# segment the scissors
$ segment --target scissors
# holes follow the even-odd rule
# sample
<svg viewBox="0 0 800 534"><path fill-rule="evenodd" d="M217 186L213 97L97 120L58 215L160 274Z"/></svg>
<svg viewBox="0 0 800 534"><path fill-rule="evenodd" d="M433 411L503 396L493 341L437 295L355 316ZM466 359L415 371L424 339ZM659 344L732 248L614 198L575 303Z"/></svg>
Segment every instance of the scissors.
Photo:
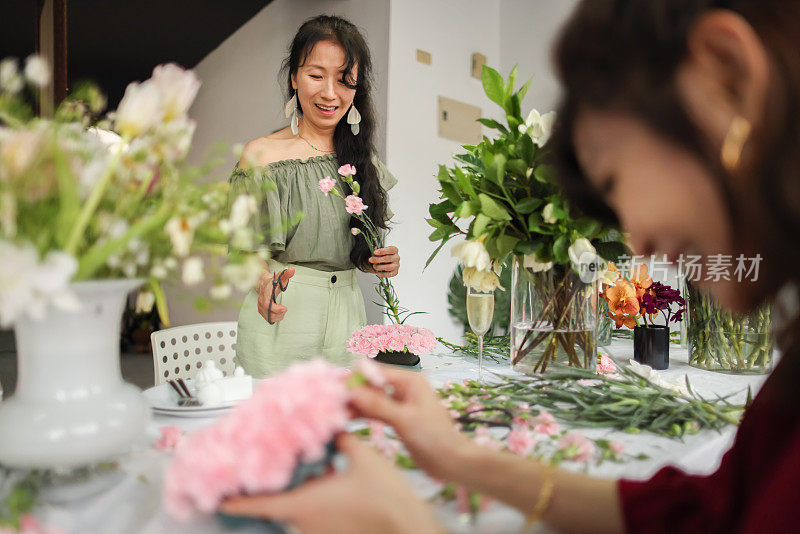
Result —
<svg viewBox="0 0 800 534"><path fill-rule="evenodd" d="M273 278L272 283L271 302L277 304L276 295L277 288L280 287L282 293L287 290L289 282L287 281L285 285L282 282L282 277L288 269L283 269L277 276ZM267 321L270 325L274 325L276 321L272 321L271 316L271 304L267 311Z"/></svg>

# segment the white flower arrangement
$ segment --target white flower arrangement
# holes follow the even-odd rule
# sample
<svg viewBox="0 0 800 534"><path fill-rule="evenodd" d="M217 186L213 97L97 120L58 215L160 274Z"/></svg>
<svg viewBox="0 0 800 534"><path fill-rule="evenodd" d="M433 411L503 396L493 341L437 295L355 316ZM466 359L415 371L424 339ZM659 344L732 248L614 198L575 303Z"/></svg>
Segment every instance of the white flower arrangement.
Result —
<svg viewBox="0 0 800 534"><path fill-rule="evenodd" d="M203 181L199 179L213 166L194 168L184 163L196 124L186 115L201 85L194 73L173 64L156 67L150 80L129 85L116 111L100 116L106 98L92 85L78 90L56 110L54 119L36 118L27 102L38 88L50 83L50 70L42 59L32 55L21 72L15 59L0 60L0 257L0 326L10 326L22 315L44 317L47 307L74 308L78 303L68 287L71 282L90 279L143 278L148 282L137 300L137 308L144 312L156 305L165 323L169 324L161 282L173 276L190 285L206 280L211 281L210 299L228 299L233 288L246 289L256 282L266 257L259 218L260 195L273 184L265 179L264 189L234 196L227 180Z"/></svg>

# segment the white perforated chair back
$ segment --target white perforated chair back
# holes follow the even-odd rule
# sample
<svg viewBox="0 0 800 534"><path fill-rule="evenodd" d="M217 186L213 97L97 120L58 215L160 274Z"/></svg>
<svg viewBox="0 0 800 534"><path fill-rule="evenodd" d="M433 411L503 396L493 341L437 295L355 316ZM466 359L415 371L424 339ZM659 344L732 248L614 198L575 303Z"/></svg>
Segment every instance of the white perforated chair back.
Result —
<svg viewBox="0 0 800 534"><path fill-rule="evenodd" d="M212 359L225 376L231 375L236 367L234 361L237 333L237 321L193 324L156 331L151 334L154 362L155 385L160 385L168 380L180 378L186 379L194 377L205 361Z"/></svg>

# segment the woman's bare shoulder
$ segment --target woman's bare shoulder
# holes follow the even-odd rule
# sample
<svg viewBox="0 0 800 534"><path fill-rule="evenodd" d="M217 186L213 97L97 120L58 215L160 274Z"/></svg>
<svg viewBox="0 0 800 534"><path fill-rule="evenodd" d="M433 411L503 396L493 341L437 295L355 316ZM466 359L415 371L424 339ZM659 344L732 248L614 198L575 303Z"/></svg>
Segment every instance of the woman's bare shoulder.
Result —
<svg viewBox="0 0 800 534"><path fill-rule="evenodd" d="M245 145L243 150L241 159L238 166L242 168L247 168L257 166L264 166L270 163L286 159L294 151L296 138L291 133L290 128L285 128L269 135L252 140Z"/></svg>

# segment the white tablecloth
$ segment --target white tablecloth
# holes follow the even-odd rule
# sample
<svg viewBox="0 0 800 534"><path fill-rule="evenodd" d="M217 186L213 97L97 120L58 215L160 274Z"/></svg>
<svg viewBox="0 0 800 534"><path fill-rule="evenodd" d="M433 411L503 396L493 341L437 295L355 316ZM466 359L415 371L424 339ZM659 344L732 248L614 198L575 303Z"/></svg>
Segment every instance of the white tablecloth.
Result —
<svg viewBox="0 0 800 534"><path fill-rule="evenodd" d="M153 450L150 445L159 434L158 429L163 426L177 425L189 432L206 424L210 420L154 416L146 434L131 454L122 461L120 471L103 480L46 494L43 500L49 501L37 508L36 515L48 524L60 527L73 534L120 534L135 533L158 534L207 534L227 532L214 518L206 518L186 524L177 524L165 514L161 505L161 482L163 470L169 459L168 455ZM588 468L588 473L602 477L647 478L664 465L673 464L693 473L708 473L716 469L723 453L730 447L736 428L728 427L720 433L706 430L679 440L644 433L635 435L604 429L587 429L583 432L592 438L606 437L623 443L630 454L647 453L649 460L633 460L623 464L608 462ZM698 370L687 365L687 350L671 345L671 368L663 372L666 378L681 378L687 374L695 391L704 396L737 394L732 400L743 403L749 385L754 395L764 380L763 376L722 374ZM516 532L523 523L521 515L507 507L497 504L481 514L477 524L471 524L456 512L455 503L439 506L439 516L450 530L466 532ZM478 376L476 359L454 355L432 355L422 358L422 373L435 386ZM419 471L407 474L420 495L430 496L437 487ZM620 363L632 357L632 342L616 341L605 349ZM483 364L486 372L513 373L507 365L500 365L489 360ZM265 527L243 529L236 532L266 532Z"/></svg>

